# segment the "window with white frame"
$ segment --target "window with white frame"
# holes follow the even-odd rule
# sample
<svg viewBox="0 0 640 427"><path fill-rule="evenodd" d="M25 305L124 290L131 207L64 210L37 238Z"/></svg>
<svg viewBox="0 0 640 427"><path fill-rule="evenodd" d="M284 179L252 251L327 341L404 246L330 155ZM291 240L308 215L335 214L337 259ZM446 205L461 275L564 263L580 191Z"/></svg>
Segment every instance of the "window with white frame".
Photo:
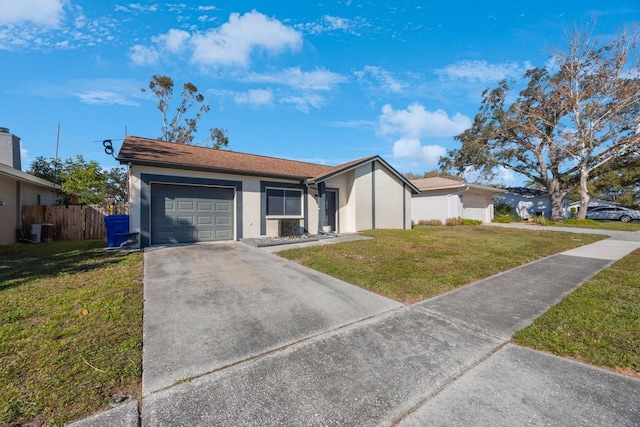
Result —
<svg viewBox="0 0 640 427"><path fill-rule="evenodd" d="M292 189L282 189L268 188L266 191L267 201L266 214L269 216L302 216L302 190Z"/></svg>

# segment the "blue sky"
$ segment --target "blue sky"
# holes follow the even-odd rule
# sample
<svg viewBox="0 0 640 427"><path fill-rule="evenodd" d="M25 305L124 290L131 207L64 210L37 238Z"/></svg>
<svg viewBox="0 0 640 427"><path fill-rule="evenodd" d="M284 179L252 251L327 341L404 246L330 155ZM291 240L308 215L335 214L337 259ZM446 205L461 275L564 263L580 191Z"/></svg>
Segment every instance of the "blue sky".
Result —
<svg viewBox="0 0 640 427"><path fill-rule="evenodd" d="M588 22L599 36L614 36L616 28L640 21L640 4L633 0L619 1L429 1L239 1L141 2L137 3L79 0L0 0L0 124L22 138L23 171L36 156L55 157L57 131L60 124L59 155L63 159L81 154L109 169L118 163L102 151L102 140L111 139L118 150L125 134L154 138L160 136L161 117L153 98L140 92L154 74L170 75L178 86L192 81L204 95L212 110L201 119L197 140L205 138L209 127L227 128L231 150L334 165L378 153L401 172L423 172L436 168L438 156L459 145L452 137L468 127L479 108L482 91L504 78L517 80L528 67L545 66L551 47L564 48L568 29ZM501 182L515 185L521 178L504 172Z"/></svg>

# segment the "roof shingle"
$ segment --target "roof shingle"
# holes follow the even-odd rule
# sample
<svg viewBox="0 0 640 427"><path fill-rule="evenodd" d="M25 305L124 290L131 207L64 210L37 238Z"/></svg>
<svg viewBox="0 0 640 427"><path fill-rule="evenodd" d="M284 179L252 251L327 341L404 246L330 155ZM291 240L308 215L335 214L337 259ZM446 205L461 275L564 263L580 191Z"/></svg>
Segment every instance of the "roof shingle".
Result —
<svg viewBox="0 0 640 427"><path fill-rule="evenodd" d="M127 136L116 159L122 163L143 164L147 165L196 169L282 177L304 179L327 175L333 171L336 167L271 157L220 150L190 145L180 144L133 136Z"/></svg>

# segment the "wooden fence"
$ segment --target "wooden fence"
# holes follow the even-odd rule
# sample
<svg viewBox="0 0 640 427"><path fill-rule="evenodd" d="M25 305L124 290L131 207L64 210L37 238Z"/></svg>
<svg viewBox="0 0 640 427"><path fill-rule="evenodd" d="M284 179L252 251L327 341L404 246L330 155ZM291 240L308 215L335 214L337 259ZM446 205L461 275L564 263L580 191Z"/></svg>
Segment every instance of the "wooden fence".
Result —
<svg viewBox="0 0 640 427"><path fill-rule="evenodd" d="M113 205L109 206L91 205L60 205L51 207L41 206L22 206L22 230L25 237L29 238L32 224L53 224L53 240L71 240L102 239L106 238L106 229L104 221L105 216L111 214L129 214L129 205Z"/></svg>

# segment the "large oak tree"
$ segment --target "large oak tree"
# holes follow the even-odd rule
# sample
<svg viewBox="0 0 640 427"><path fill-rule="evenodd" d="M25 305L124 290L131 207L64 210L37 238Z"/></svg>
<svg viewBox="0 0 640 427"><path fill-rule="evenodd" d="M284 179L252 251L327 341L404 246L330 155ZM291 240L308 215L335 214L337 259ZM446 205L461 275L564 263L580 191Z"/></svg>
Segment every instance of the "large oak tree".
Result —
<svg viewBox="0 0 640 427"><path fill-rule="evenodd" d="M462 144L459 149L450 150L440 163L441 168L461 172L473 169L491 178L499 166L523 175L549 192L552 210L552 219L563 219L563 199L568 192L576 188L580 188L581 204L580 217L584 218L589 198L587 182L607 170L606 165L615 162L621 164L640 147L640 65L637 54L639 36L637 30L620 32L610 41L594 36L585 28L576 28L569 35L567 50L552 52L548 66L530 69L524 75L526 86L511 103L513 84L503 80L496 88L483 91L480 111L475 117L471 128L455 137Z"/></svg>

